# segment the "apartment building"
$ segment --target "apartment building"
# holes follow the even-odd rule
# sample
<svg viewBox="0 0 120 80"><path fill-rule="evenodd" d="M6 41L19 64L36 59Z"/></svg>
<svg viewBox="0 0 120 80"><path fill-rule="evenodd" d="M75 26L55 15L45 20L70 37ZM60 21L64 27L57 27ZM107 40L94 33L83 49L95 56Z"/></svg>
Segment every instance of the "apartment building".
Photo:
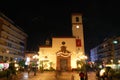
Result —
<svg viewBox="0 0 120 80"><path fill-rule="evenodd" d="M4 14L0 12L0 61L12 61L16 59L17 60L23 59L25 55L24 51L26 50L26 44L28 35L18 26L10 19L4 15Z"/></svg>
<svg viewBox="0 0 120 80"><path fill-rule="evenodd" d="M119 63L120 59L120 36L116 36L118 37L112 37L104 40L102 43L90 50L91 57L91 61L93 61L96 62L94 61L105 63L109 63L107 64L112 63L114 62Z"/></svg>

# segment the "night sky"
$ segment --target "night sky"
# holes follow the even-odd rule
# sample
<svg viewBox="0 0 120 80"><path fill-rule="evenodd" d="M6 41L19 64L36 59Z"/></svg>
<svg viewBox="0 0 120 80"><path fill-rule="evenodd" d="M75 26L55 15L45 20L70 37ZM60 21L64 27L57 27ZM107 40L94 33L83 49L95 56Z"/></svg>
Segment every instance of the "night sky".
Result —
<svg viewBox="0 0 120 80"><path fill-rule="evenodd" d="M60 0L47 0L41 1L43 0L36 1L32 0L14 0L13 2L10 0L0 0L0 11L3 13L12 20L28 34L28 43L27 50L38 50L38 46L44 44L44 43L47 38L51 38L53 36L71 36L72 34L71 29L71 14L74 13L82 13L83 15L83 24L84 30L85 44L85 48L86 52L89 52L90 49L94 47L98 44L102 42L105 38L113 36L116 36L120 34L119 24L119 20L118 5L114 3L116 2L104 0Z"/></svg>

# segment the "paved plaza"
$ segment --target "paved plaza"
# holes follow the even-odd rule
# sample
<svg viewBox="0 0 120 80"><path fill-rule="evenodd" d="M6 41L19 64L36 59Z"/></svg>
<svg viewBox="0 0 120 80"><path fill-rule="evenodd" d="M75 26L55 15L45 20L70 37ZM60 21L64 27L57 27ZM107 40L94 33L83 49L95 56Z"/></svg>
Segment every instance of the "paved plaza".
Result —
<svg viewBox="0 0 120 80"><path fill-rule="evenodd" d="M54 72L44 72L42 73L38 72L35 77L33 72L32 72L28 75L27 71L26 73L25 71L23 74L23 77L18 80L80 80L79 73L77 72L61 72L61 73L56 75L56 73ZM95 73L93 72L88 72L88 80L96 80ZM73 76L74 79L72 79Z"/></svg>
<svg viewBox="0 0 120 80"><path fill-rule="evenodd" d="M35 77L33 72L30 72L29 74L26 72L22 72L22 73L17 75L14 80L80 80L79 75L79 73L77 72L61 72L61 73L56 75L56 72L53 71L53 72L46 71L42 73L41 72L37 72L36 76ZM96 80L95 73L93 72L88 72L88 80ZM8 80L5 78L1 79L0 80Z"/></svg>

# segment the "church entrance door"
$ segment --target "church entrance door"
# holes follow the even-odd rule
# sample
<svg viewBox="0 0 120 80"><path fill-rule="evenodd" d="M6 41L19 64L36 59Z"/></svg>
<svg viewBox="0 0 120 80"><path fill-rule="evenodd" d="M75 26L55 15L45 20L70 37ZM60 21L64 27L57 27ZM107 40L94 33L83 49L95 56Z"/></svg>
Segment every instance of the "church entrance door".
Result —
<svg viewBox="0 0 120 80"><path fill-rule="evenodd" d="M60 70L63 71L67 71L68 67L68 60L66 59L60 59Z"/></svg>

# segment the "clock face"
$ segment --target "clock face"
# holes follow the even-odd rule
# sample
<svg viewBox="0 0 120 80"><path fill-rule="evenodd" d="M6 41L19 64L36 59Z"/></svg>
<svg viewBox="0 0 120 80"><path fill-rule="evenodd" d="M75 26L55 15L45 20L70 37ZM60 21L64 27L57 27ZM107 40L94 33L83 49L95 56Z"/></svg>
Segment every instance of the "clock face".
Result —
<svg viewBox="0 0 120 80"><path fill-rule="evenodd" d="M77 25L76 28L79 28L79 25Z"/></svg>

